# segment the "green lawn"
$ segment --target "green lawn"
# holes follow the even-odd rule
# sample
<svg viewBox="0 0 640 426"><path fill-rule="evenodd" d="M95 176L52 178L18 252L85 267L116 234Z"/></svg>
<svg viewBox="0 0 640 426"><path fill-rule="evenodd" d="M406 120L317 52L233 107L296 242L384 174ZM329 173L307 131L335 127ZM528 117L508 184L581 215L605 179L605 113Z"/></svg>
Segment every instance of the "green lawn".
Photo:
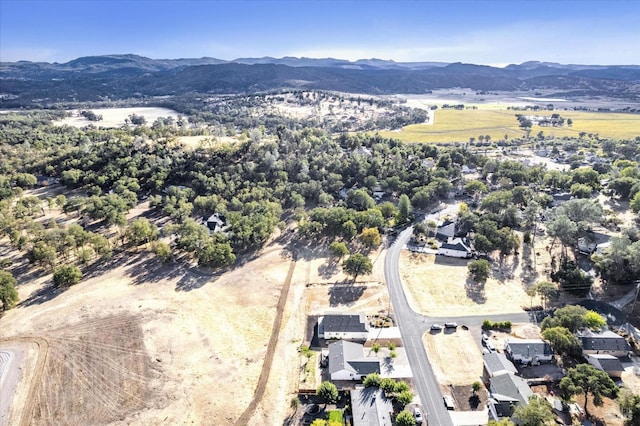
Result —
<svg viewBox="0 0 640 426"><path fill-rule="evenodd" d="M578 137L581 132L596 134L604 138L622 139L626 138L632 139L640 135L640 114L572 111L548 111L534 112L516 111L504 109L492 109L479 107L478 109L458 110L436 110L433 125L419 124L406 126L399 131L380 131L381 136L398 139L407 142L468 142L472 136L477 140L480 135L489 135L492 141L522 137L526 133L519 128L515 115L519 113L530 115L545 115L549 116L554 113L558 113L566 120L570 118L574 121L571 127L566 126L557 128L533 126L531 132L532 137L536 136L539 131L543 131L545 136L562 137L566 136Z"/></svg>
<svg viewBox="0 0 640 426"><path fill-rule="evenodd" d="M331 423L332 421L339 422L342 426L343 422L343 415L342 411L338 410L333 410L328 412L328 419Z"/></svg>

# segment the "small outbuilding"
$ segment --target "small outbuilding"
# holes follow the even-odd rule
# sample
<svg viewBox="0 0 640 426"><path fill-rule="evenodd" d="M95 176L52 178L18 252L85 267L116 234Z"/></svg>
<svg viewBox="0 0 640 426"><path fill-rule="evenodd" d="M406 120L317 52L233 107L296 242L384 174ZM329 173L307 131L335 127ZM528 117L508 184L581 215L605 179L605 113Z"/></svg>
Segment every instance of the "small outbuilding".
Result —
<svg viewBox="0 0 640 426"><path fill-rule="evenodd" d="M606 354L591 354L586 356L588 363L592 365L598 369L604 371L610 376L614 378L620 378L624 369L620 360L620 359L614 356Z"/></svg>

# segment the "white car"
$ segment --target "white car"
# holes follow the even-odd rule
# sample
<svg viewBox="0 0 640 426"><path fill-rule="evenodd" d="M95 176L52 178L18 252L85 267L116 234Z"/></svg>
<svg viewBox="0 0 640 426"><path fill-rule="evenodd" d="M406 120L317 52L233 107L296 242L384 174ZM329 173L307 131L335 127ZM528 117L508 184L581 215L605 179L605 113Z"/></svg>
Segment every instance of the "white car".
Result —
<svg viewBox="0 0 640 426"><path fill-rule="evenodd" d="M442 330L442 326L439 324L432 324L430 328L432 332L433 331L438 331Z"/></svg>
<svg viewBox="0 0 640 426"><path fill-rule="evenodd" d="M417 424L421 424L423 421L423 416L419 408L418 407L414 407L413 412L413 414Z"/></svg>

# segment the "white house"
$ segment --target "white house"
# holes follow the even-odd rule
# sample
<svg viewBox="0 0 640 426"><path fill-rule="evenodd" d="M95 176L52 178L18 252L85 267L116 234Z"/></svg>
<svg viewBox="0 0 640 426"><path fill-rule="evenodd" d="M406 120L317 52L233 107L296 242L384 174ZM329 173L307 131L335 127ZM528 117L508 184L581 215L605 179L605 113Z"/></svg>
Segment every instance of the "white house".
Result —
<svg viewBox="0 0 640 426"><path fill-rule="evenodd" d="M361 380L370 373L380 373L380 360L376 357L364 357L364 347L362 344L341 340L330 344L328 348L329 352L328 366L331 380Z"/></svg>
<svg viewBox="0 0 640 426"><path fill-rule="evenodd" d="M444 243L440 246L438 250L438 254L451 257L464 258L469 258L472 256L472 252L469 241L465 238L449 238L448 242Z"/></svg>
<svg viewBox="0 0 640 426"><path fill-rule="evenodd" d="M336 339L359 340L365 341L368 337L369 331L369 326L366 317L363 313L355 314L329 313L319 318L318 323L318 337L325 339Z"/></svg>
<svg viewBox="0 0 640 426"><path fill-rule="evenodd" d="M536 365L543 362L550 362L553 357L553 352L549 344L541 339L521 339L509 338L505 344L504 351L513 362L523 364L529 364Z"/></svg>

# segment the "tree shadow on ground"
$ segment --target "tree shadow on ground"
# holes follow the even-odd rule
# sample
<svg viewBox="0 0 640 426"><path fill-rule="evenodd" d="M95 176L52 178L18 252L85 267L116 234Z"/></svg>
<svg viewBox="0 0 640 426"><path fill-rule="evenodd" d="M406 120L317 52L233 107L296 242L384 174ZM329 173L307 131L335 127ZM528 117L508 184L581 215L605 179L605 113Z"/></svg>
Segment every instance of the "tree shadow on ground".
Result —
<svg viewBox="0 0 640 426"><path fill-rule="evenodd" d="M338 265L340 264L336 261L332 260L327 260L326 262L318 267L318 272L321 278L328 279L330 278L339 272Z"/></svg>
<svg viewBox="0 0 640 426"><path fill-rule="evenodd" d="M34 305L38 305L53 299L60 294L64 292L64 289L58 289L52 284L43 287L35 291L24 300L17 305L21 307L25 307Z"/></svg>
<svg viewBox="0 0 640 426"><path fill-rule="evenodd" d="M173 262L168 263L162 262L159 258L147 256L141 259L127 269L128 276L132 278L132 283L136 285L167 280L168 281L176 281L175 291L189 291L200 288L209 282L215 281L218 275L196 268L192 268L182 262L178 259Z"/></svg>
<svg viewBox="0 0 640 426"><path fill-rule="evenodd" d="M479 396L477 394L473 394L468 400L469 405L471 409L472 410L476 410L480 404L481 401Z"/></svg>
<svg viewBox="0 0 640 426"><path fill-rule="evenodd" d="M535 258L535 253L529 245L524 245L522 249L523 257L523 265L521 271L520 278L524 286L524 288L528 288L531 284L537 281L539 275L537 271L534 267Z"/></svg>
<svg viewBox="0 0 640 426"><path fill-rule="evenodd" d="M484 282L478 283L474 281L471 277L468 277L465 283L465 289L467 297L473 301L478 304L482 304L486 303L485 284Z"/></svg>
<svg viewBox="0 0 640 426"><path fill-rule="evenodd" d="M328 291L330 306L335 307L341 305L345 305L349 306L361 298L368 286L360 285L346 285L341 283L337 283L330 287Z"/></svg>

